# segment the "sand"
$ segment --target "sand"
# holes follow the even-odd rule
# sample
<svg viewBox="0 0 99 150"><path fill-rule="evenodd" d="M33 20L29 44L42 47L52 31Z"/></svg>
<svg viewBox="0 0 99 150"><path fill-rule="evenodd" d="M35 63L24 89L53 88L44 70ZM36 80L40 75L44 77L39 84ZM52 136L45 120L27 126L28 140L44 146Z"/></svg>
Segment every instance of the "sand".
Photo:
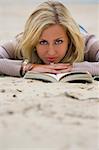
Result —
<svg viewBox="0 0 99 150"><path fill-rule="evenodd" d="M84 84L62 83L47 83L40 81L36 81L13 77L0 77L0 150L99 150L99 82L94 82L91 84ZM30 13L32 9L39 1L36 2L31 0L24 0L24 2L19 0L15 1L11 0L0 0L0 42L11 39L15 35L20 32L23 31L23 27L26 19ZM84 5L75 3L76 4L68 4L74 16L80 24L83 24L90 32L95 33L99 38L99 30L98 26L99 22L98 15L99 5L95 4L88 4Z"/></svg>
<svg viewBox="0 0 99 150"><path fill-rule="evenodd" d="M19 78L7 77L1 77L0 80L0 150L95 150L99 150L99 84L97 81L91 84L59 83L45 83L45 82Z"/></svg>

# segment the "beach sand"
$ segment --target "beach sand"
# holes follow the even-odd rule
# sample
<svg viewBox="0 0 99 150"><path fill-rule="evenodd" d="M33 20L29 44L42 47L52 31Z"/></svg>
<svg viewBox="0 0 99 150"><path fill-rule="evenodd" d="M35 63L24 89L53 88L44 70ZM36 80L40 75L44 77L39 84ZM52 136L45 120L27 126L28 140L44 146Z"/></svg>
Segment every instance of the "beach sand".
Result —
<svg viewBox="0 0 99 150"><path fill-rule="evenodd" d="M1 77L0 80L0 150L95 150L99 150L99 85L96 81L92 84L84 84L62 83L47 83L40 81L36 81L25 79L19 78L5 77Z"/></svg>
<svg viewBox="0 0 99 150"><path fill-rule="evenodd" d="M22 78L10 77L5 77L1 76L0 79L0 150L99 150L99 82L93 82L92 84L88 84L58 83L47 83L40 81L27 80ZM15 2L16 1L9 0L6 2L2 0L0 7L0 28L1 30L0 35L0 39L7 40L11 38L15 35L22 30L26 18L31 11L32 7L30 1L24 1L24 6L23 3L19 1ZM90 32L98 34L98 18L97 11L98 5L83 5L77 4L73 5L69 4L70 8L75 16L79 22L83 23Z"/></svg>

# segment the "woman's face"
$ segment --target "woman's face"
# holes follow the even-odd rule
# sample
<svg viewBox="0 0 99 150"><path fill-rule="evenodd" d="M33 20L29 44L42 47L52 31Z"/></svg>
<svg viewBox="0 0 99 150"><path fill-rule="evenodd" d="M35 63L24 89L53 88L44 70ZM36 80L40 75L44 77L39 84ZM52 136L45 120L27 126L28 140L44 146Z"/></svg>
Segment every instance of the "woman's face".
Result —
<svg viewBox="0 0 99 150"><path fill-rule="evenodd" d="M65 55L67 50L68 50L68 37L65 30L64 29L61 25L53 25L49 27L43 31L41 35L38 43L36 47L37 51L37 53L40 58L45 64L56 63L60 62Z"/></svg>

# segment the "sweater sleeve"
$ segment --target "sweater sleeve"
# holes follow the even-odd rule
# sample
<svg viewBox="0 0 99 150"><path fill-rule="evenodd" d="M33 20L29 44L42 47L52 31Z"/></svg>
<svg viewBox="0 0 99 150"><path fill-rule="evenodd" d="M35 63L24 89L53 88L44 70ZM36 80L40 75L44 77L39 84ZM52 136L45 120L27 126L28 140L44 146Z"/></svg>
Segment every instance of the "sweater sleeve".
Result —
<svg viewBox="0 0 99 150"><path fill-rule="evenodd" d="M12 76L20 76L20 71L22 60L14 60L3 58L4 59L0 59L0 74L4 74Z"/></svg>
<svg viewBox="0 0 99 150"><path fill-rule="evenodd" d="M85 62L75 63L73 65L72 71L87 71L91 73L93 75L99 75L99 62L93 62L83 61Z"/></svg>
<svg viewBox="0 0 99 150"><path fill-rule="evenodd" d="M0 48L0 74L3 74L13 76L20 76L20 70L22 62L22 60L20 59L16 60L15 57L15 44L14 42L16 41L10 41L8 42L7 42L1 45Z"/></svg>
<svg viewBox="0 0 99 150"><path fill-rule="evenodd" d="M86 61L93 62L97 62L95 61L99 60L99 55L96 54L99 53L99 40L93 35L89 35L88 33L85 37L85 47L84 60Z"/></svg>
<svg viewBox="0 0 99 150"><path fill-rule="evenodd" d="M87 71L91 73L93 75L99 75L99 39L98 41L94 35L92 35L86 34L85 37L85 51L84 58L84 62L77 63L73 63L73 66L72 71Z"/></svg>

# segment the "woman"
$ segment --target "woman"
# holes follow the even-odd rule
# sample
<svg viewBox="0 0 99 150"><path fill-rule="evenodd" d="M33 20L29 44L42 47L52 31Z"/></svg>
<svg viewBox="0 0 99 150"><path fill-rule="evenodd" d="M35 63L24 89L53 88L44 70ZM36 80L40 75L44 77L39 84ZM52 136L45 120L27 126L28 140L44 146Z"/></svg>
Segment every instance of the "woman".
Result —
<svg viewBox="0 0 99 150"><path fill-rule="evenodd" d="M0 73L3 74L14 76L24 76L24 75L28 70L32 70L37 72L41 72L58 73L76 70L88 71L93 75L99 75L99 41L97 41L94 35L90 35L87 33L81 33L79 29L79 26L72 17L70 13L66 7L61 3L57 1L47 1L38 6L33 12L30 16L25 25L25 27L24 32L15 37L13 40L1 45L0 50Z"/></svg>

